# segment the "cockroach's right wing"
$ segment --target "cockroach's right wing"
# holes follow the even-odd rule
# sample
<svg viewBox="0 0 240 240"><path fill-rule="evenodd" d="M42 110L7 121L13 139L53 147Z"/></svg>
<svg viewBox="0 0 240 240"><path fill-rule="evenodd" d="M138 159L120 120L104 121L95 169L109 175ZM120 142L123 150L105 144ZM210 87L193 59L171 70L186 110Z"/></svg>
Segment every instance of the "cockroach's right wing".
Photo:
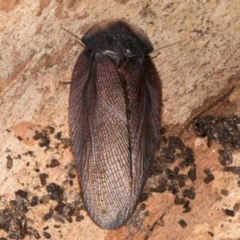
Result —
<svg viewBox="0 0 240 240"><path fill-rule="evenodd" d="M86 149L86 144L85 140L88 133L86 132L87 128L87 115L88 107L86 104L86 100L83 93L87 91L87 85L89 81L89 76L90 70L92 66L91 52L86 50L82 52L77 61L74 68L72 78L70 89L70 98L69 113L70 131L72 143L73 152L76 159L78 173L80 174L78 165L80 164L78 160Z"/></svg>
<svg viewBox="0 0 240 240"><path fill-rule="evenodd" d="M118 227L129 218L130 213L131 191L131 160L129 144L129 139L127 123L125 98L117 68L109 56L99 53L93 54L94 59L89 52L84 51L79 58L74 69L71 86L70 99L70 121L72 145L78 171L83 198L87 209L91 218L99 225L104 228L111 229Z"/></svg>

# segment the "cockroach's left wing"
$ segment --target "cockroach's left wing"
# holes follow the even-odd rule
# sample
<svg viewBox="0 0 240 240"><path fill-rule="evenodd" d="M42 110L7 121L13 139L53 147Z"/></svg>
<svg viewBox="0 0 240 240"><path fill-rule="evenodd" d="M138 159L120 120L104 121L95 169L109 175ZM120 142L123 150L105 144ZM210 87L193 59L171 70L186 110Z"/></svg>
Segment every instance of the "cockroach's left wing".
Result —
<svg viewBox="0 0 240 240"><path fill-rule="evenodd" d="M124 86L126 98L129 135L131 154L131 165L132 187L132 203L131 207L133 212L144 183L146 179L150 163L154 156L157 147L160 130L160 123L161 89L159 77L155 67L150 58L147 55L145 58L139 57L133 57L126 60L121 67L121 74L124 81Z"/></svg>

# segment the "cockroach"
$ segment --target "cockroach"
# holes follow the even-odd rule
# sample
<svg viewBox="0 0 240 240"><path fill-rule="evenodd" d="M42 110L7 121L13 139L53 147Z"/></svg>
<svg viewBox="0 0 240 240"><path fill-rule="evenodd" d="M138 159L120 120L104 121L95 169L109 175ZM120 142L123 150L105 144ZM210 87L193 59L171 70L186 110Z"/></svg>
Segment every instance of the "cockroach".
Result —
<svg viewBox="0 0 240 240"><path fill-rule="evenodd" d="M144 32L137 27L121 19L103 21L89 29L83 36L81 40L86 47L80 55L75 65L70 86L70 132L73 152L75 159L83 200L89 215L96 224L105 229L116 229L123 225L131 216L135 208L148 173L149 166L154 155L158 142L158 136L160 132L160 117L161 91L160 80L156 69L148 54L153 51L153 46Z"/></svg>

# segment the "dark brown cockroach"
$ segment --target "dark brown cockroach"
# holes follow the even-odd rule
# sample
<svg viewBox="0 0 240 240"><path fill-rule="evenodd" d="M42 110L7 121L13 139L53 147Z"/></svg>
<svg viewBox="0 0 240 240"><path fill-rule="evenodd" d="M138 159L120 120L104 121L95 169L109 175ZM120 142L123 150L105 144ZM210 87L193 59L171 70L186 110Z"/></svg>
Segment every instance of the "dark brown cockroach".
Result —
<svg viewBox="0 0 240 240"><path fill-rule="evenodd" d="M130 217L135 209L143 185L146 178L151 159L153 159L158 142L158 136L160 128L160 80L153 63L148 54L153 51L153 47L149 39L141 30L125 21L117 19L115 20L105 21L94 26L84 34L81 40L87 48L80 54L73 71L70 92L70 122L72 146L78 172L82 194L85 206L90 216L96 224L105 229L116 229L125 223Z"/></svg>

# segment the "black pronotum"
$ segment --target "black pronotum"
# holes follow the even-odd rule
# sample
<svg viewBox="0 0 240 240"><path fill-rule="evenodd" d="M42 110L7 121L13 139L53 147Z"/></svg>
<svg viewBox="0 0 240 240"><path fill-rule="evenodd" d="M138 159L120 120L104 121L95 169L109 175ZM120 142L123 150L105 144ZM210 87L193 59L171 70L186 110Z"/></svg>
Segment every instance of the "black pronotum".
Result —
<svg viewBox="0 0 240 240"><path fill-rule="evenodd" d="M123 20L117 19L102 22L94 26L85 33L81 39L87 48L80 54L73 71L70 92L70 122L72 146L78 172L82 194L85 206L90 216L96 224L105 229L116 229L125 223L131 216L135 208L145 180L149 166L157 146L160 126L160 80L153 63L148 54L153 51L153 47L147 36L137 27Z"/></svg>

